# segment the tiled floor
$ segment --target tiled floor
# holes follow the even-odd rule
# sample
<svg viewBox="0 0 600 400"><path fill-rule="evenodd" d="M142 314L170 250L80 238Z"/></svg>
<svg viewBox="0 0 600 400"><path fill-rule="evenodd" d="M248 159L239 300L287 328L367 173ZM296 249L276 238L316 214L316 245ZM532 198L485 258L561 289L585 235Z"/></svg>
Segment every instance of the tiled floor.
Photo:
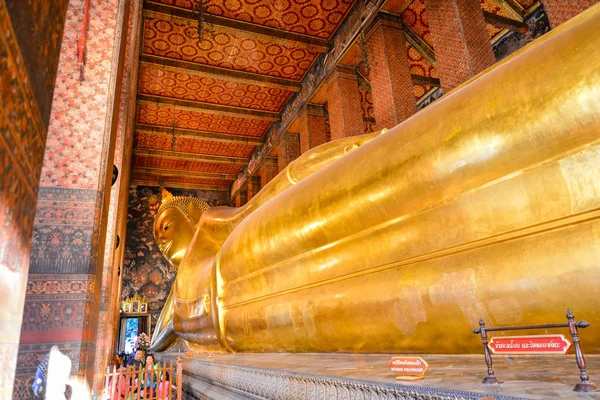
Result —
<svg viewBox="0 0 600 400"><path fill-rule="evenodd" d="M493 359L496 376L505 382L498 385L485 385L481 383L486 371L483 355L421 355L431 365L424 379L416 382L398 382L387 366L392 355L320 354L223 354L215 353L212 362L241 365L261 368L329 376L411 385L485 393L493 395L511 396L532 399L565 399L600 400L600 393L577 393L572 390L575 384L579 382L579 374L574 355L560 356L516 356L512 358L497 355ZM590 381L600 384L600 356L587 355L586 359ZM208 360L207 353L186 354L186 356L204 361Z"/></svg>

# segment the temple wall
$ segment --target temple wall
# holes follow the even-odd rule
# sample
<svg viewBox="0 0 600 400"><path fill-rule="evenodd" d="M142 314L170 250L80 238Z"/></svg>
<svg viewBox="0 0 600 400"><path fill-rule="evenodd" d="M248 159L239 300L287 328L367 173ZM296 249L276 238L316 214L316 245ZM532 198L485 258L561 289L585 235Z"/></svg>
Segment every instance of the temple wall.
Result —
<svg viewBox="0 0 600 400"><path fill-rule="evenodd" d="M61 42L67 4L66 0L47 2L28 0L7 2L0 0L0 101L0 231L0 292L5 294L0 304L0 399L12 398L12 394L21 328L29 262L29 251L47 130L49 112L56 75L56 68Z"/></svg>
<svg viewBox="0 0 600 400"><path fill-rule="evenodd" d="M108 196L114 148L114 138L112 126L113 108L124 6L125 0L103 0L90 2L85 53L85 66L82 75L77 60L77 41L81 34L85 10L85 0L71 0L67 11L52 105L31 244L29 273L13 398L32 398L31 385L37 366L52 345L56 345L72 362L71 376L77 379L81 390L89 391L91 386L96 344Z"/></svg>
<svg viewBox="0 0 600 400"><path fill-rule="evenodd" d="M170 266L158 249L153 234L153 225L155 216L160 204L160 187L153 187L131 186L129 192L129 202L127 226L127 232L121 300L138 293L149 301L149 310L152 316L153 328L169 293L177 271ZM212 206L228 204L228 193L216 191L169 189L174 195L189 196L195 196L205 201Z"/></svg>

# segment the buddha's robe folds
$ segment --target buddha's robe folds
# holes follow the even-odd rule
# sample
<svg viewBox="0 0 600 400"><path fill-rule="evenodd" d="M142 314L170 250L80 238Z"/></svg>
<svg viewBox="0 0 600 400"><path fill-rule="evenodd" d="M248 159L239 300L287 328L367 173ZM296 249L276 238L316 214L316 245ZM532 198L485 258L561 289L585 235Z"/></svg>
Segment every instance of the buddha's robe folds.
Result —
<svg viewBox="0 0 600 400"><path fill-rule="evenodd" d="M596 6L541 38L401 124L298 180L285 170L243 209L214 208L207 211L178 272L174 294L174 328L182 338L206 348L256 352L425 352L456 353L480 351L481 340L471 333L481 316L491 326L562 322L567 308L593 325L580 334L585 351L600 352L600 6Z"/></svg>

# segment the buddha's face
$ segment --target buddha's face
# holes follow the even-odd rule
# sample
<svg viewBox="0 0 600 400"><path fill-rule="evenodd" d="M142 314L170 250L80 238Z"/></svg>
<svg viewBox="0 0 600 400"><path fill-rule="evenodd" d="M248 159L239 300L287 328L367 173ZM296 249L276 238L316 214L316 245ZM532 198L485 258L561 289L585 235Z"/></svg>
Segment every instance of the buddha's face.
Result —
<svg viewBox="0 0 600 400"><path fill-rule="evenodd" d="M155 225L155 235L157 239L158 245L161 252L165 257L173 266L178 267L194 235L194 230L192 225L178 208L172 207L166 209L158 218Z"/></svg>

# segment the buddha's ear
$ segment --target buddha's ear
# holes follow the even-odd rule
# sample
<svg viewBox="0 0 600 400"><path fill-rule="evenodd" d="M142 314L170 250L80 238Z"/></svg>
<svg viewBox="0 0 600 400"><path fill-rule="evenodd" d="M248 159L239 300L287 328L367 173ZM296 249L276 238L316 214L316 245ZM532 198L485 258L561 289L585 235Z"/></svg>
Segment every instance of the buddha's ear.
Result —
<svg viewBox="0 0 600 400"><path fill-rule="evenodd" d="M197 205L192 202L191 201L188 205L187 209L189 217L192 220L194 225L198 223L200 220L200 216L201 218L202 211Z"/></svg>

